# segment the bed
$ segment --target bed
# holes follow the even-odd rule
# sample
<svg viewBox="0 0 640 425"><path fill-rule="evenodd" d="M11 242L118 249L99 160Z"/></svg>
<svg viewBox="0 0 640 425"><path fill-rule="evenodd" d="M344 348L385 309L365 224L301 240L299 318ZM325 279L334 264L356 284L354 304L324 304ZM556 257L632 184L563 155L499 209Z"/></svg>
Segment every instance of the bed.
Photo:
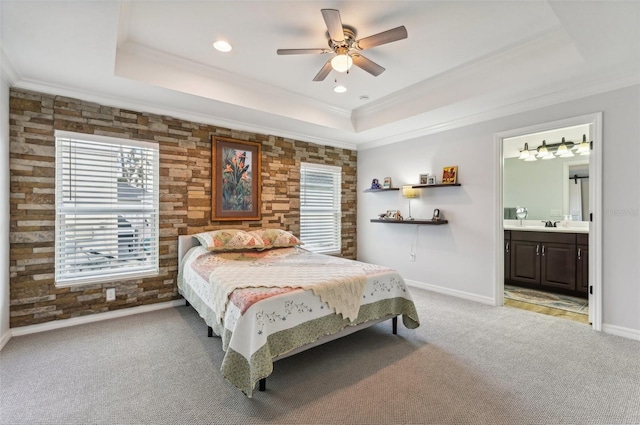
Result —
<svg viewBox="0 0 640 425"><path fill-rule="evenodd" d="M193 307L208 327L210 337L214 333L222 338L222 347L225 353L221 367L223 377L251 398L257 382L261 391L265 389L267 377L273 372L273 362L386 320L391 320L393 333L397 333L397 317L401 316L405 327L411 330L419 326L419 320L414 303L403 279L396 271L388 268L327 255L316 254L302 248L299 240L287 232L280 230L267 230L269 234L287 235L292 244L268 244L264 231L256 244L244 242L229 249L216 249L211 238L202 238L203 234L179 236L178 247L179 272L178 277L178 290L188 304ZM233 237L245 232L231 231Z"/></svg>

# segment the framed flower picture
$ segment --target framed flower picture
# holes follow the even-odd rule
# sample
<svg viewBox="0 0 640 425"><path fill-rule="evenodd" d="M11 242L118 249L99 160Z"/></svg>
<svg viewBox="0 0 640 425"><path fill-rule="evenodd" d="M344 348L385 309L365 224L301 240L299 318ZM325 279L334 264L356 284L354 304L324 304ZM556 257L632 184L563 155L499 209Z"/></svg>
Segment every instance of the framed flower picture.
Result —
<svg viewBox="0 0 640 425"><path fill-rule="evenodd" d="M261 220L261 143L251 142L213 136L212 141L212 212L211 217L212 221L235 220Z"/></svg>

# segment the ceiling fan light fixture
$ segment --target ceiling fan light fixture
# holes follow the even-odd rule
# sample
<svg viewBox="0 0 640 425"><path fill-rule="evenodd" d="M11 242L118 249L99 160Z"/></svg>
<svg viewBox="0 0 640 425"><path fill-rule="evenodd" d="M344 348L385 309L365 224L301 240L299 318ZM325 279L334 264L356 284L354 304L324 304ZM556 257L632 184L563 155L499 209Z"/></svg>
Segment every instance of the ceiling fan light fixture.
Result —
<svg viewBox="0 0 640 425"><path fill-rule="evenodd" d="M218 40L213 43L213 47L217 50L221 52L229 52L232 50L232 46L227 42L223 40Z"/></svg>
<svg viewBox="0 0 640 425"><path fill-rule="evenodd" d="M349 70L353 64L353 59L348 55L348 51L345 47L341 47L336 50L337 55L331 60L331 65L334 70L338 72L345 72Z"/></svg>

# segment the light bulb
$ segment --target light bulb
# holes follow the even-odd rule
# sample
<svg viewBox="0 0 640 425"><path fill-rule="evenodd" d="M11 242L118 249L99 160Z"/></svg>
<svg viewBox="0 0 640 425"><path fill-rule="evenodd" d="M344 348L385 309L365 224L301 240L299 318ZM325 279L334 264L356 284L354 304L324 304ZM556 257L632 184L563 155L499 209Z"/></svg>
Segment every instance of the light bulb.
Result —
<svg viewBox="0 0 640 425"><path fill-rule="evenodd" d="M213 43L213 47L217 50L221 52L228 52L232 50L232 47L228 42L220 40Z"/></svg>
<svg viewBox="0 0 640 425"><path fill-rule="evenodd" d="M525 160L530 157L530 154L528 148L528 143L525 143L524 148L521 152L519 158Z"/></svg>
<svg viewBox="0 0 640 425"><path fill-rule="evenodd" d="M334 57L331 61L331 65L334 70L338 72L344 72L348 71L351 67L353 63L353 61L351 57L345 53L346 54L339 54Z"/></svg>
<svg viewBox="0 0 640 425"><path fill-rule="evenodd" d="M338 85L334 87L333 90L336 93L345 93L347 90L346 86Z"/></svg>

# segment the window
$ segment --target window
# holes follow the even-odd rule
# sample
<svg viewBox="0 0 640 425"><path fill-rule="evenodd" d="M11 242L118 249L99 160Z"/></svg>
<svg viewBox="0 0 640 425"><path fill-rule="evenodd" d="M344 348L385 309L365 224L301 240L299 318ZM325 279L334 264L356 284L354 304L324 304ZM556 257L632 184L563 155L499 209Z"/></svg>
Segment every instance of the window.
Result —
<svg viewBox="0 0 640 425"><path fill-rule="evenodd" d="M301 163L300 204L300 238L305 243L304 247L314 252L332 254L341 252L341 167L306 163Z"/></svg>
<svg viewBox="0 0 640 425"><path fill-rule="evenodd" d="M158 146L154 143L56 131L56 211L55 234L55 285L70 285L136 277L158 273L158 216L159 204L158 195L159 169Z"/></svg>

